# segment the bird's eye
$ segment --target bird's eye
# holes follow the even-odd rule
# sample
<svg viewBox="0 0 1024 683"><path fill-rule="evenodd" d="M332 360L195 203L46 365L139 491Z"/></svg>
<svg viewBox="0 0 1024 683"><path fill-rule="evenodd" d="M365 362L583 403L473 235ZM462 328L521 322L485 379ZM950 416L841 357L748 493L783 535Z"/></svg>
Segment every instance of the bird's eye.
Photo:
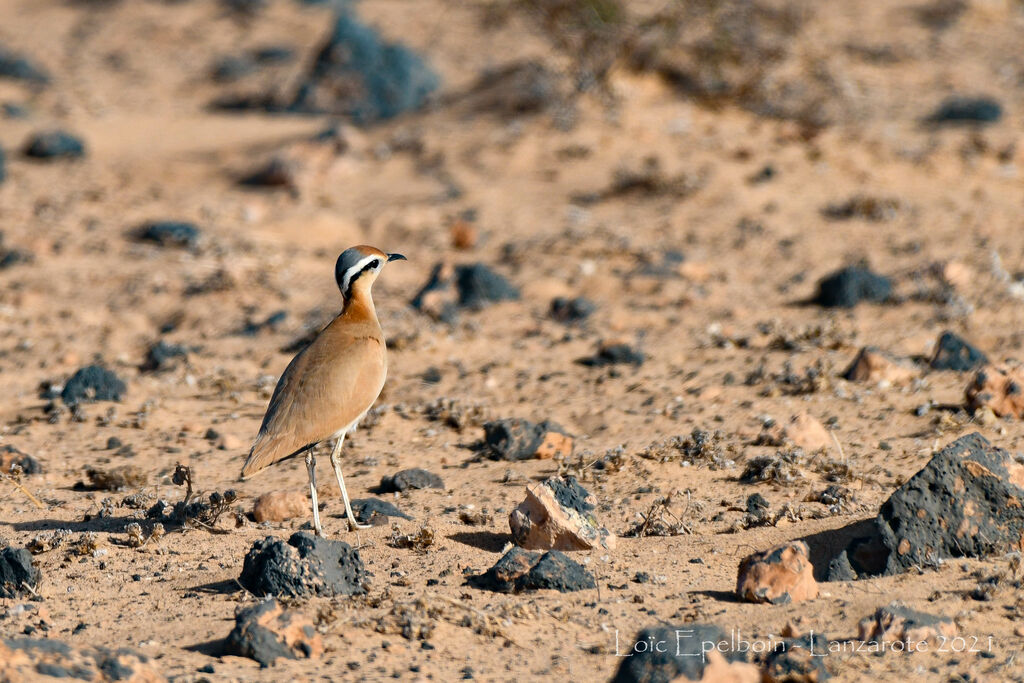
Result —
<svg viewBox="0 0 1024 683"><path fill-rule="evenodd" d="M370 262L371 267L377 269L380 265L380 260L376 259Z"/></svg>

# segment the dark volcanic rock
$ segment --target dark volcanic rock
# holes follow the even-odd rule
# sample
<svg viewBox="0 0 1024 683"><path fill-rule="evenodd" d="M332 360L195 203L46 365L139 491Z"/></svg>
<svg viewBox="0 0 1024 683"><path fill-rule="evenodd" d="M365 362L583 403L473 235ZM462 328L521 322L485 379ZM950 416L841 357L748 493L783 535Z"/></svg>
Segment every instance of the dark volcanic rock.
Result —
<svg viewBox="0 0 1024 683"><path fill-rule="evenodd" d="M284 609L276 599L267 599L255 605L241 608L236 612L236 624L224 643L224 654L253 658L264 667L270 666L279 658L295 659L317 657L323 652L322 638L316 631L312 620L295 611Z"/></svg>
<svg viewBox="0 0 1024 683"><path fill-rule="evenodd" d="M296 55L295 50L285 45L269 45L257 48L251 51L251 55L254 60L261 65L282 64L293 61Z"/></svg>
<svg viewBox="0 0 1024 683"><path fill-rule="evenodd" d="M534 423L524 419L510 418L483 423L484 435L482 451L489 459L515 461L535 458L548 433L567 434L557 423L549 421Z"/></svg>
<svg viewBox="0 0 1024 683"><path fill-rule="evenodd" d="M510 284L505 278L498 274L482 263L455 267L455 286L458 293L458 302L460 307L467 308L480 308L491 302L518 299L520 295L519 290Z"/></svg>
<svg viewBox="0 0 1024 683"><path fill-rule="evenodd" d="M691 623L677 626L657 626L645 628L638 633L631 647L621 643L618 653L623 658L611 683L666 683L683 679L703 681L707 669L731 664L730 668L739 667L734 678L716 678L711 680L729 680L739 682L750 680L757 681L756 668L745 663L745 655L730 649L719 649L719 643L730 643L730 635L715 625ZM741 678L741 672L747 676Z"/></svg>
<svg viewBox="0 0 1024 683"><path fill-rule="evenodd" d="M934 456L929 463L892 494L882 506L868 534L854 538L840 554L831 560L828 580L848 580L853 577L900 574L915 567L933 565L937 560L958 557L982 558L1019 549L1024 531L1024 467L1008 452L993 446L978 433L958 438Z"/></svg>
<svg viewBox="0 0 1024 683"><path fill-rule="evenodd" d="M45 85L51 79L45 70L24 56L11 52L0 46L0 78L4 78L22 81L38 85Z"/></svg>
<svg viewBox="0 0 1024 683"><path fill-rule="evenodd" d="M595 355L577 359L577 363L589 367L602 367L610 365L622 364L641 365L645 359L644 354L626 343L613 343L611 344L602 344Z"/></svg>
<svg viewBox="0 0 1024 683"><path fill-rule="evenodd" d="M318 595L324 596L364 594L363 583L366 577L363 565L358 553L346 543L317 537L307 532L295 532L287 542L269 536L255 543L246 555L239 581L246 589L258 596L272 595L293 597Z"/></svg>
<svg viewBox="0 0 1024 683"><path fill-rule="evenodd" d="M223 5L230 10L243 15L254 15L264 9L268 4L268 0L220 0Z"/></svg>
<svg viewBox="0 0 1024 683"><path fill-rule="evenodd" d="M828 205L822 212L825 217L835 220L861 219L876 222L881 222L893 218L902 206L898 199L861 195L856 195L843 202Z"/></svg>
<svg viewBox="0 0 1024 683"><path fill-rule="evenodd" d="M6 247L4 243L5 239L4 233L0 230L0 271L18 264L29 263L34 262L34 255L29 251L21 249ZM3 153L0 149L0 182L3 178Z"/></svg>
<svg viewBox="0 0 1024 683"><path fill-rule="evenodd" d="M0 551L0 597L10 599L31 593L38 585L41 578L41 571L33 565L31 552L24 548L7 547Z"/></svg>
<svg viewBox="0 0 1024 683"><path fill-rule="evenodd" d="M413 307L434 317L439 320L450 323L454 322L460 309L479 309L492 302L520 299L519 290L483 263L453 266L439 262L435 266L427 283L416 295L411 302Z"/></svg>
<svg viewBox="0 0 1024 683"><path fill-rule="evenodd" d="M812 302L824 307L852 308L861 301L884 302L891 296L892 286L888 278L878 275L863 267L851 266L834 272L818 282L818 291Z"/></svg>
<svg viewBox="0 0 1024 683"><path fill-rule="evenodd" d="M287 319L288 315L287 311L283 310L279 310L270 314L263 320L258 322L250 319L240 331L240 334L244 336L253 336L265 330L277 331L278 327Z"/></svg>
<svg viewBox="0 0 1024 683"><path fill-rule="evenodd" d="M40 474L44 470L38 460L30 455L23 452L11 445L6 444L0 447L0 472L5 473L10 473L14 467L19 467L24 474Z"/></svg>
<svg viewBox="0 0 1024 683"><path fill-rule="evenodd" d="M383 477L376 493L402 492L409 489L444 488L443 480L437 475L420 468L414 468L401 471L393 475Z"/></svg>
<svg viewBox="0 0 1024 683"><path fill-rule="evenodd" d="M12 102L3 102L0 106L0 110L5 118L14 119L26 119L29 115L29 110L24 106L18 103Z"/></svg>
<svg viewBox="0 0 1024 683"><path fill-rule="evenodd" d="M170 369L180 361L187 359L188 354L188 350L185 346L173 344L160 340L148 349L145 360L140 369L145 372L151 372L162 371Z"/></svg>
<svg viewBox="0 0 1024 683"><path fill-rule="evenodd" d="M376 498L367 498L365 499L355 499L351 501L351 506L357 520L361 523L374 523L377 519L384 518L395 517L405 519L413 519L399 510L396 506L389 502Z"/></svg>
<svg viewBox="0 0 1024 683"><path fill-rule="evenodd" d="M596 309L596 305L589 300L583 297L578 297L571 299L563 297L556 297L551 301L550 308L550 316L555 320L567 324L578 323L587 319Z"/></svg>
<svg viewBox="0 0 1024 683"><path fill-rule="evenodd" d="M111 683L118 681L133 683L153 683L166 680L158 671L147 656L125 648L111 649L100 647L74 648L62 642L51 639L13 638L0 640L0 679L6 682L52 681L59 680Z"/></svg>
<svg viewBox="0 0 1024 683"><path fill-rule="evenodd" d="M274 157L248 175L243 176L239 181L242 185L250 187L281 188L297 190L296 174L293 165L283 158Z"/></svg>
<svg viewBox="0 0 1024 683"><path fill-rule="evenodd" d="M582 566L558 550L552 550L544 553L523 578L520 584L520 590L549 589L561 592L569 592L591 588L596 588L596 583L592 575Z"/></svg>
<svg viewBox="0 0 1024 683"><path fill-rule="evenodd" d="M155 244L162 247L194 248L198 243L200 235L200 230L195 224L183 221L151 221L140 226L133 232L136 240Z"/></svg>
<svg viewBox="0 0 1024 683"><path fill-rule="evenodd" d="M25 145L24 153L26 157L44 160L78 158L85 156L85 146L81 139L64 131L57 130L34 134Z"/></svg>
<svg viewBox="0 0 1024 683"><path fill-rule="evenodd" d="M212 69L212 77L214 81L221 83L229 83L255 72L259 66L253 60L247 56L228 56L217 60Z"/></svg>
<svg viewBox="0 0 1024 683"><path fill-rule="evenodd" d="M593 576L583 567L558 550L552 550L543 554L526 551L520 548L513 548L506 553L493 567L483 574L470 578L469 583L477 588L507 593L539 589L550 589L567 592L596 588L596 584Z"/></svg>
<svg viewBox="0 0 1024 683"><path fill-rule="evenodd" d="M126 390L126 385L111 371L97 365L80 368L66 383L61 393L61 397L65 404L74 405L80 402L105 401L119 401Z"/></svg>
<svg viewBox="0 0 1024 683"><path fill-rule="evenodd" d="M829 651L829 640L821 634L810 634L794 638L788 638L779 643L764 659L764 679L766 683L801 682L812 682L817 683L828 680L831 676L825 664Z"/></svg>
<svg viewBox="0 0 1024 683"><path fill-rule="evenodd" d="M972 125L994 123L1001 119L1003 111L1000 103L991 97L953 97L944 101L930 116L926 118L926 122L938 125Z"/></svg>
<svg viewBox="0 0 1024 683"><path fill-rule="evenodd" d="M289 111L307 113L329 113L347 116L356 123L365 125L392 118L406 112L421 108L440 84L440 78L421 57L403 45L385 42L374 29L362 23L346 11L336 18L332 34L319 51L310 72L300 85L293 100L287 107Z"/></svg>
<svg viewBox="0 0 1024 683"><path fill-rule="evenodd" d="M935 370L952 370L960 372L969 371L986 364L988 360L985 354L957 335L949 331L943 331L937 343L935 352L930 362L930 367Z"/></svg>

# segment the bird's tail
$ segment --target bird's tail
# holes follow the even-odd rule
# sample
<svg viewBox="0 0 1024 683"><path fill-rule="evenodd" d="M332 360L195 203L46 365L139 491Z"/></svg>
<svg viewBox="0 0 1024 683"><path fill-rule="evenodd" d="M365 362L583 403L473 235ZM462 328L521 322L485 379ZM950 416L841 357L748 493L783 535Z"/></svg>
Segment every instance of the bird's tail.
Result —
<svg viewBox="0 0 1024 683"><path fill-rule="evenodd" d="M261 433L253 444L248 457L242 468L240 475L242 479L246 479L278 461L283 460L302 451L305 447L295 450L290 449L286 439L279 437L267 437Z"/></svg>

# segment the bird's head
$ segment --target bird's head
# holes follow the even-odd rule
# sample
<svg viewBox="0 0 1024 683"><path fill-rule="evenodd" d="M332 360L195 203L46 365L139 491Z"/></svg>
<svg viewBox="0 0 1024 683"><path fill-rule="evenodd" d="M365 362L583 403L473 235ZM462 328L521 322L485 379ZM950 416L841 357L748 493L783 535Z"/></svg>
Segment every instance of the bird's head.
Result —
<svg viewBox="0 0 1024 683"><path fill-rule="evenodd" d="M357 286L367 293L386 263L397 260L406 260L405 256L395 253L387 253L369 245L360 245L348 249L341 253L336 263L335 272L336 281L341 292L346 301L351 299L354 291Z"/></svg>

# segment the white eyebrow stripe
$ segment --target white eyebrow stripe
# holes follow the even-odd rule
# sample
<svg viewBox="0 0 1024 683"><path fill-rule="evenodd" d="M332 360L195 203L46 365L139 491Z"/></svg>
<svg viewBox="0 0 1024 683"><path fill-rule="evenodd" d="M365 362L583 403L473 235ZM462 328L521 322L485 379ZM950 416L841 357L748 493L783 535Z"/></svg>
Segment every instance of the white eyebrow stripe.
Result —
<svg viewBox="0 0 1024 683"><path fill-rule="evenodd" d="M349 289L351 278L356 274L362 271L362 269L372 261L376 259L379 261L380 257L376 255L371 255L360 260L346 271L343 277L341 290L343 294L347 296Z"/></svg>

